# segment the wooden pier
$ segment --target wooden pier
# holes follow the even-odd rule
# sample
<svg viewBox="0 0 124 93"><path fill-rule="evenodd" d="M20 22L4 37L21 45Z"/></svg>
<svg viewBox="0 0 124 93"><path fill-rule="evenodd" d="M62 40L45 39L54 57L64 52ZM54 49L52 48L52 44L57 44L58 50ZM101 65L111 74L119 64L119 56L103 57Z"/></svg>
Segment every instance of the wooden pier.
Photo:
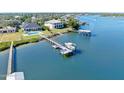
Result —
<svg viewBox="0 0 124 93"><path fill-rule="evenodd" d="M24 73L22 72L14 72L14 62L13 55L14 51L13 46L13 40L11 43L9 54L8 64L7 73L6 80L24 80Z"/></svg>
<svg viewBox="0 0 124 93"><path fill-rule="evenodd" d="M11 74L12 72L12 70L13 66L12 68L13 62L13 40L11 43L9 54L8 64L7 75Z"/></svg>
<svg viewBox="0 0 124 93"><path fill-rule="evenodd" d="M61 49L64 53L62 54L66 54L74 52L70 49L69 49L62 45L58 43L57 42L50 39L45 36L42 35L40 36L53 44L58 46L60 50Z"/></svg>

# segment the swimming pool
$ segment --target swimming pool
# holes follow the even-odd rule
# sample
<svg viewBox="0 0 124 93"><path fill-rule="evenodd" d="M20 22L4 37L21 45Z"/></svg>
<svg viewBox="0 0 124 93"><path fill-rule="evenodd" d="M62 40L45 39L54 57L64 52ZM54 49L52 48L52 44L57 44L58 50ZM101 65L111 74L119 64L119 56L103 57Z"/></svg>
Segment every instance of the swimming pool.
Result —
<svg viewBox="0 0 124 93"><path fill-rule="evenodd" d="M42 32L40 31L31 31L30 32L26 32L22 35L26 36L37 35L38 35Z"/></svg>

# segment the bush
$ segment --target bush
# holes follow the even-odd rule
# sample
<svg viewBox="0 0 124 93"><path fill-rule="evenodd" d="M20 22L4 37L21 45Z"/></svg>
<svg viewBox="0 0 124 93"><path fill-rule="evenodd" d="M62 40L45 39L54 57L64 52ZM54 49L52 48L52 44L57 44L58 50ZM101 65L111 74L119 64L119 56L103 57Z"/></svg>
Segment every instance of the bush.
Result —
<svg viewBox="0 0 124 93"><path fill-rule="evenodd" d="M14 44L15 47L25 44L37 42L39 41L39 38L32 38L30 39L18 41L15 41Z"/></svg>
<svg viewBox="0 0 124 93"><path fill-rule="evenodd" d="M5 50L9 48L11 44L11 42L4 42L0 43L0 51L1 51Z"/></svg>
<svg viewBox="0 0 124 93"><path fill-rule="evenodd" d="M43 25L42 28L43 31L47 30L50 31L49 27Z"/></svg>
<svg viewBox="0 0 124 93"><path fill-rule="evenodd" d="M78 30L79 26L79 22L75 19L72 17L70 17L68 23L69 26L77 30Z"/></svg>
<svg viewBox="0 0 124 93"><path fill-rule="evenodd" d="M39 38L32 38L30 39L18 41L14 41L14 47L15 47L25 44L37 42L39 41ZM10 48L11 42L4 42L0 43L0 51L2 51Z"/></svg>

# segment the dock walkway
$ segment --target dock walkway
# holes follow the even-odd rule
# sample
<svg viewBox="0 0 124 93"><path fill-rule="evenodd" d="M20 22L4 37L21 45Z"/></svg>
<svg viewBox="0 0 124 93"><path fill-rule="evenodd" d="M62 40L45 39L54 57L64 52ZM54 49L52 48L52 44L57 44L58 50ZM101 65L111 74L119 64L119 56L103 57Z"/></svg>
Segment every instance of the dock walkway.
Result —
<svg viewBox="0 0 124 93"><path fill-rule="evenodd" d="M11 43L9 54L8 64L7 75L11 74L12 73L12 69L13 59L13 40Z"/></svg>
<svg viewBox="0 0 124 93"><path fill-rule="evenodd" d="M14 52L13 45L13 40L11 43L9 54L8 64L7 73L6 80L24 80L24 72L14 72L14 71L13 68L14 70L13 63L14 65L13 52Z"/></svg>
<svg viewBox="0 0 124 93"><path fill-rule="evenodd" d="M71 53L73 51L60 44L55 41L54 41L50 39L45 36L41 35L41 37L56 45L62 50L66 52L64 53Z"/></svg>

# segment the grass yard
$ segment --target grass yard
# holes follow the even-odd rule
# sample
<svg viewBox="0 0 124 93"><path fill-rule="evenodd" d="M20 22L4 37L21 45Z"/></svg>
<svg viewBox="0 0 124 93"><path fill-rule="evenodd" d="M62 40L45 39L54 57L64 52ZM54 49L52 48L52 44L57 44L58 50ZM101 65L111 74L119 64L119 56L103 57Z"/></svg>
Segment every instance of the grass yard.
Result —
<svg viewBox="0 0 124 93"><path fill-rule="evenodd" d="M58 32L62 33L67 32L70 30L71 31L73 29L69 28L66 28L62 29L53 29L52 32L54 33L58 33Z"/></svg>
<svg viewBox="0 0 124 93"><path fill-rule="evenodd" d="M0 34L0 41L3 42L16 41L17 41L21 40L22 36L22 33L21 32L17 32L15 33L8 33Z"/></svg>
<svg viewBox="0 0 124 93"><path fill-rule="evenodd" d="M2 34L0 34L0 39L2 36Z"/></svg>
<svg viewBox="0 0 124 93"><path fill-rule="evenodd" d="M39 37L38 35L29 36L25 36L21 35L24 33L20 31L21 32L12 33L8 33L0 34L0 42L4 42L17 41L28 39L36 38L40 38ZM63 29L54 29L50 31L42 31L42 34L49 36L51 36L55 34L60 33L69 32L67 31L71 29L69 28L65 28Z"/></svg>
<svg viewBox="0 0 124 93"><path fill-rule="evenodd" d="M73 31L72 30L71 28L64 28L62 29L53 29L50 31L43 31L42 34L49 36L54 35L52 34L64 33L69 31Z"/></svg>
<svg viewBox="0 0 124 93"><path fill-rule="evenodd" d="M14 46L17 46L25 44L30 43L38 42L41 37L38 35L27 36L23 36L23 32L17 32L15 33L10 33L0 34L0 51L2 51L9 48L10 46L11 41L14 41ZM58 35L58 33L63 33L67 32L72 31L70 28L67 28L63 29L54 29L50 31L42 31L41 34L46 35L50 37L51 36Z"/></svg>

